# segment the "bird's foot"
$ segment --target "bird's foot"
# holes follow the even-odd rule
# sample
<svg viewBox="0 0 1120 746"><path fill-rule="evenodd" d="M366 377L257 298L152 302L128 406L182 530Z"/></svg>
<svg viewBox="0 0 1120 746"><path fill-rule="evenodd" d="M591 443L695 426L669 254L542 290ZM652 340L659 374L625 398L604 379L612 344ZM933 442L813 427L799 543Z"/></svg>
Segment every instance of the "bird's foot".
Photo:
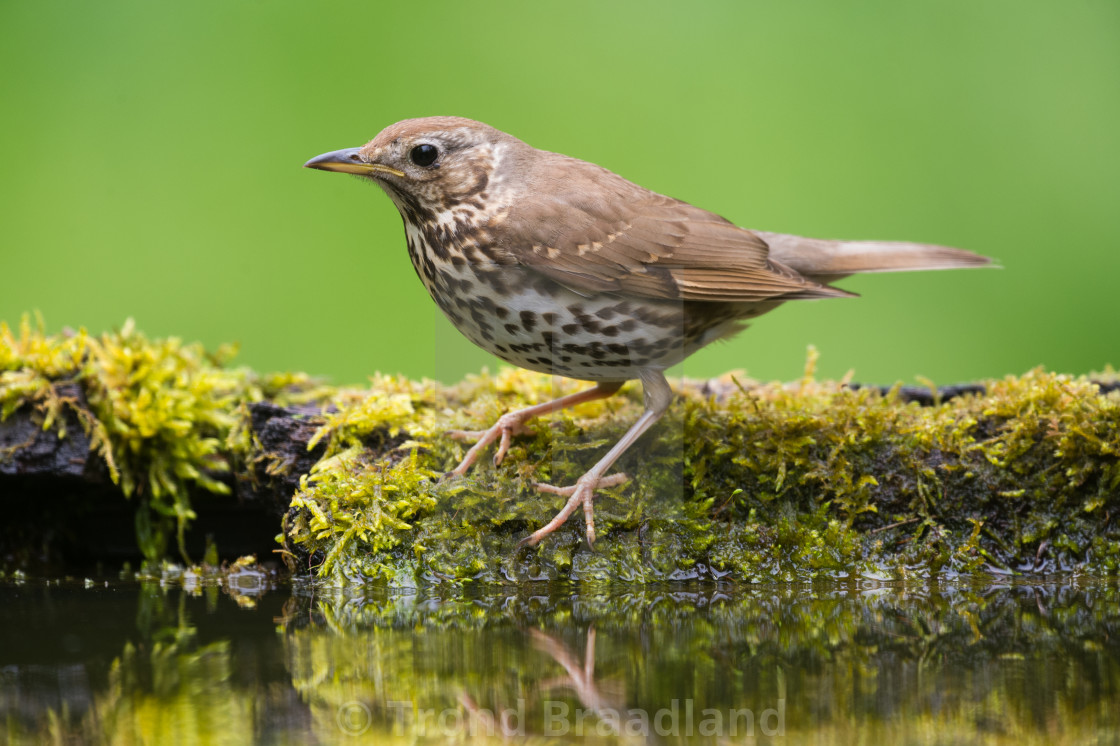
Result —
<svg viewBox="0 0 1120 746"><path fill-rule="evenodd" d="M496 440L501 439L493 460L496 467L500 465L510 446L512 436L531 433L524 423L531 418L523 410L502 415L494 425L486 430L473 431L461 430L453 430L445 433L450 437L460 440L476 441L458 466L449 472L449 476L463 476L477 459L483 450Z"/></svg>
<svg viewBox="0 0 1120 746"><path fill-rule="evenodd" d="M534 532L519 543L519 546L533 546L561 526L582 503L585 520L588 545L594 544L595 532L592 501L596 488L615 486L628 481L629 477L622 472L602 477L597 476L588 471L573 486L559 487L543 483L536 483L535 487L542 491L571 498L548 524Z"/></svg>

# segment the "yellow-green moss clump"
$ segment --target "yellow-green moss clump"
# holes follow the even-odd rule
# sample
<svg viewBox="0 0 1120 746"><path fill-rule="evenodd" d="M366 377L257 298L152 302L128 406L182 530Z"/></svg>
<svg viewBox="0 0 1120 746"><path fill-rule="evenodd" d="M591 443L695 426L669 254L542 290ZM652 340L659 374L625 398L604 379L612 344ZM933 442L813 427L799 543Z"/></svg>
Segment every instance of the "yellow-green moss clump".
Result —
<svg viewBox="0 0 1120 746"><path fill-rule="evenodd" d="M600 539L592 552L583 542L583 523L574 519L537 548L517 550L517 541L550 518L563 502L533 490L535 480L570 484L641 412L639 390L532 424L534 435L518 439L501 468L483 460L467 479L442 480L437 477L460 459L466 446L437 435L442 429L483 427L503 412L574 390L578 385L509 369L450 389L386 378L374 379L372 391L347 393L319 432L330 440L327 456L304 481L285 524L287 541L319 575L345 584L381 578L397 585L428 581L567 579L644 582L710 577L763 582L832 579L856 575L892 578L1073 570L1115 573L1120 563L1120 532L1112 519L1120 505L1120 395L1100 395L1094 382L1038 371L990 383L987 396L968 396L930 407L903 403L898 396L807 379L795 386L709 382L721 395L701 395L699 386L687 385L670 415L618 464L633 480L600 493L595 506Z"/></svg>
<svg viewBox="0 0 1120 746"><path fill-rule="evenodd" d="M102 456L112 479L127 497L138 496L136 519L138 546L149 560L164 557L170 533L177 532L181 548L184 528L195 515L188 496L192 488L227 494L231 489L221 478L229 473L236 454L248 451L244 404L252 401L293 395L312 386L305 375L258 376L247 369L227 369L224 364L235 352L225 347L210 355L198 344L183 344L177 337L152 341L136 330L131 319L118 331L93 337L85 329L54 336L45 335L41 318L35 327L24 316L17 333L0 321L0 420L6 419L20 408L31 404L45 431L57 426L61 437L67 435L63 408L76 414L94 449ZM86 401L58 395L59 382L77 381Z"/></svg>
<svg viewBox="0 0 1120 746"><path fill-rule="evenodd" d="M52 398L52 382L68 377L81 381L94 416L81 420L126 489L143 495L158 514L183 524L192 516L187 496L191 488L224 489L215 476L234 465L282 459L261 449L249 432L246 403L285 395L323 401L320 425L308 448L325 444L325 453L309 474L303 475L281 529L289 566L338 584L553 580L650 582L675 579L722 578L762 582L844 578L951 577L981 573L1120 572L1120 393L1100 394L1095 382L1039 371L988 383L988 391L923 408L896 395L806 379L796 384L685 383L670 413L617 464L632 481L600 492L595 503L599 539L592 551L584 543L582 522L574 519L536 548L517 549L518 541L551 518L564 499L538 493L532 483L570 484L620 437L641 411L640 388L632 384L615 397L534 422L498 468L483 458L467 478L443 479L468 446L441 435L446 429L487 427L502 412L572 391L584 385L511 369L452 387L378 375L367 390L310 390L304 377L260 378L243 369L227 369L196 346L146 339L128 326L116 335L47 337L25 325L18 336L0 328L0 404L6 413L32 402L48 428L66 402Z"/></svg>

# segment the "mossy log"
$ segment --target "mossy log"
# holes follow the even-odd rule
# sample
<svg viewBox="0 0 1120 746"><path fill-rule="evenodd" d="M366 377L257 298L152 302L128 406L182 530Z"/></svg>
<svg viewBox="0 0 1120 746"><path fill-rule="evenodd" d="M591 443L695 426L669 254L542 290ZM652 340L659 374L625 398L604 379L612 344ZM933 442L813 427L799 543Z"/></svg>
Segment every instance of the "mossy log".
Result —
<svg viewBox="0 0 1120 746"><path fill-rule="evenodd" d="M62 536L93 560L138 550L151 562L166 556L176 537L182 554L197 556L208 534L223 553L278 551L292 570L342 584L375 582L406 587L422 583L557 580L646 582L704 578L760 582L820 580L858 576L880 579L1077 572L1115 574L1120 561L1120 396L1113 373L1092 380L1042 372L960 387L887 389L813 380L811 368L797 384L763 384L727 378L676 383L680 395L670 414L617 464L631 481L600 492L595 503L599 541L587 547L582 523L574 519L536 548L518 549L518 541L553 515L564 499L537 492L535 482L570 483L621 435L642 409L639 388L534 423L530 434L517 439L501 467L481 462L467 478L444 479L466 447L442 432L488 425L499 413L575 390L581 384L510 370L449 386L377 375L364 389L330 388L299 374L265 376L228 365L228 357L174 340L148 340L131 326L97 337L80 332L49 337L25 322L17 334L0 323L0 489L7 518L0 536L8 565L55 554Z"/></svg>

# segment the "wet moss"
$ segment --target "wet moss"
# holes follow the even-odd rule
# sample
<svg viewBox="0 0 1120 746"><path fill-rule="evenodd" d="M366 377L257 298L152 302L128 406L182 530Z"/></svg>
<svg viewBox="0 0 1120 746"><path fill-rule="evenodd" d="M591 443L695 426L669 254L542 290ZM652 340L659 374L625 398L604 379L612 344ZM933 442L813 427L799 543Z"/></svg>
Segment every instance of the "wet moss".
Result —
<svg viewBox="0 0 1120 746"><path fill-rule="evenodd" d="M506 371L442 390L428 384L408 390L408 405L385 409L383 399L403 385L399 380L349 405L353 411L381 412L372 418L335 414L328 429L345 459L324 462L296 497L297 513L285 535L290 547L325 560L318 565L318 576L343 585L374 577L395 584L557 580L646 582L707 577L763 582L835 579L854 575L878 578L951 578L982 573L1116 572L1119 465L1120 396L1100 394L1090 381L1038 370L990 383L987 394L960 397L928 408L904 402L896 395L804 378L798 385L707 383L720 394L704 396L687 384L673 413L619 463L632 481L600 492L595 504L600 539L592 550L584 544L582 523L574 519L536 548L518 550L517 541L556 512L564 501L535 491L534 481L570 483L639 415L638 391L531 425L532 434L518 439L502 467L482 460L467 479L441 480L437 475L457 464L466 446L434 434L453 427L481 428L504 412L571 391L578 386L519 371ZM384 521L376 538L358 536L334 485L354 479L367 486L381 483L388 468L401 489L393 493L393 516L408 514L406 522ZM377 429L407 438L391 451L355 445ZM374 503L363 497L354 519Z"/></svg>
<svg viewBox="0 0 1120 746"><path fill-rule="evenodd" d="M182 554L184 528L196 517L189 498L192 489L227 494L230 466L252 450L251 437L244 428L246 403L267 398L283 400L312 392L315 384L305 375L260 376L244 368L226 367L236 350L228 346L209 354L198 344L185 344L176 338L151 340L137 330L131 319L119 330L94 337L85 330L47 336L41 318L34 327L25 315L17 332L0 321L0 421L28 406L45 430L57 427L60 438L67 435L63 407L76 414L90 441L90 448L102 457L111 477L126 497L137 497L136 525L138 546L150 562L165 556L171 537L176 537ZM85 401L59 395L59 382L79 382Z"/></svg>
<svg viewBox="0 0 1120 746"><path fill-rule="evenodd" d="M174 339L149 340L128 324L116 333L47 336L25 319L18 333L0 325L0 415L31 408L44 428L62 428L61 410L79 408L83 427L125 494L140 497L139 540L148 558L162 557L167 539L192 519L191 490L224 491L246 464L291 465L291 459L263 447L253 433L247 407L254 402L311 403L314 434L307 445L323 456L299 481L279 537L291 569L337 585L374 582L395 586L563 580L646 583L664 580L719 578L764 582L846 578L949 578L974 574L1118 573L1120 564L1120 393L1102 394L1091 380L1037 370L987 383L988 390L921 407L898 394L814 380L812 354L803 380L790 385L721 380L679 383L681 393L671 412L617 464L632 480L598 493L594 510L599 541L587 548L582 522L574 518L538 547L518 549L518 541L553 516L565 499L539 493L534 483L570 484L621 436L642 410L640 388L632 383L614 397L533 422L497 468L486 455L465 478L444 479L469 446L442 434L449 429L483 429L504 412L577 390L584 384L513 370L474 377L454 386L377 375L365 389L330 389L297 374L266 376L228 366L229 350L213 354ZM56 393L60 380L78 380L90 405L86 410Z"/></svg>

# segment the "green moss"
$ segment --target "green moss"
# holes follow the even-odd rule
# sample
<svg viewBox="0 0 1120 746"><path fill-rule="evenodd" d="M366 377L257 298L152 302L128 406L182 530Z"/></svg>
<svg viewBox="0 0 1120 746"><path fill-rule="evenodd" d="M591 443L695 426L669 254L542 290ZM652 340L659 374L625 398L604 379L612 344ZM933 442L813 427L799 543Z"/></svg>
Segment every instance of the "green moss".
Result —
<svg viewBox="0 0 1120 746"><path fill-rule="evenodd" d="M595 515L599 538L593 551L585 545L583 522L575 517L538 547L518 549L518 541L553 517L565 498L538 493L535 482L570 484L621 436L642 410L640 388L632 384L614 397L533 422L497 468L484 456L466 478L443 479L470 446L442 435L446 430L485 428L504 412L574 391L584 385L515 370L474 377L453 387L377 375L368 389L331 389L297 374L266 377L228 366L229 351L212 354L174 339L149 340L128 324L117 334L48 336L25 320L17 334L0 325L0 415L30 406L45 428L65 428L64 410L73 409L125 493L140 497L140 540L147 557L159 557L173 528L180 533L192 516L190 490L226 491L226 474L261 461L288 469L291 462L264 450L250 431L247 406L256 400L320 402L322 414L308 448L323 448L322 459L300 481L281 531L291 568L342 586L372 581L393 585L550 580L651 582L670 579L722 577L760 582L803 581L860 576L886 579L1080 570L1103 574L1120 573L1120 394L1099 395L1094 382L1039 370L989 383L989 391L925 407L905 403L898 395L813 380L811 354L805 377L794 385L742 383L730 377L700 385L685 382L669 415L619 461L630 482L597 493ZM57 393L65 379L79 382L89 409Z"/></svg>
<svg viewBox="0 0 1120 746"><path fill-rule="evenodd" d="M466 446L437 435L441 429L484 427L501 413L576 389L524 371L507 371L447 389L386 379L331 417L332 449L296 498L297 518L287 526L288 543L317 558L318 575L342 585L371 576L406 585L423 582L557 580L649 582L668 579L723 577L760 582L810 581L855 575L885 579L1056 571L1072 568L1115 574L1119 533L1110 518L1120 507L1117 494L1120 411L1117 395L1100 396L1094 383L1039 370L991 383L989 395L962 397L930 408L902 402L896 394L815 382L809 374L798 386L726 384L722 397L701 397L688 385L671 415L618 464L633 480L620 487L602 490L596 500L597 545L590 550L583 540L583 522L573 519L538 547L518 550L517 541L556 513L564 499L540 494L532 486L536 480L570 484L637 417L641 407L636 391L531 425L533 434L516 440L505 463L497 469L483 459L467 479L442 480L438 477L461 459ZM386 511L384 492L371 499L368 492L391 472L399 489L391 494L390 519L373 526L362 510ZM337 494L363 494L351 521ZM379 450L393 437L403 441L390 450Z"/></svg>
<svg viewBox="0 0 1120 746"><path fill-rule="evenodd" d="M230 347L208 355L199 344L184 344L176 338L149 340L129 320L119 331L94 337L84 330L51 337L44 332L42 319L35 328L25 316L17 333L0 321L0 420L22 407L32 405L45 430L57 425L60 437L66 437L62 408L73 410L125 497L139 497L136 525L139 546L146 558L153 561L163 556L170 536L177 534L182 552L183 531L194 516L188 493L194 488L222 494L231 491L223 480L239 448L251 449L249 442L234 437L244 433L244 404L267 397L282 398L285 391L312 389L312 384L306 376L257 376L245 368L229 369L224 365L235 353ZM85 404L58 394L59 382L76 381L84 394Z"/></svg>

